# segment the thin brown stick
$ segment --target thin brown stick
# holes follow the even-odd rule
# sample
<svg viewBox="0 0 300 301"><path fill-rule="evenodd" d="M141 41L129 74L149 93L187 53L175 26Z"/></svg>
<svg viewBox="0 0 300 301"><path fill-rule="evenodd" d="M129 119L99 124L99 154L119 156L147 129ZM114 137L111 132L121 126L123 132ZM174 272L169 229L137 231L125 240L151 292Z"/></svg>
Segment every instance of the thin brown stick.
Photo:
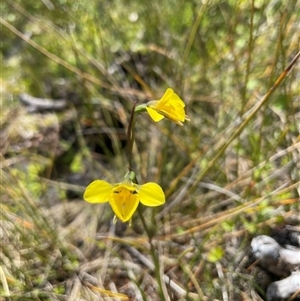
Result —
<svg viewBox="0 0 300 301"><path fill-rule="evenodd" d="M281 74L278 78L274 84L269 90L255 106L247 117L240 125L227 141L220 147L216 155L211 159L207 165L201 172L188 192L189 195L194 192L197 188L199 182L203 179L206 174L215 164L230 144L237 138L247 125L260 109L267 101L273 93L279 86L289 73L299 58L300 56L300 50L294 58Z"/></svg>

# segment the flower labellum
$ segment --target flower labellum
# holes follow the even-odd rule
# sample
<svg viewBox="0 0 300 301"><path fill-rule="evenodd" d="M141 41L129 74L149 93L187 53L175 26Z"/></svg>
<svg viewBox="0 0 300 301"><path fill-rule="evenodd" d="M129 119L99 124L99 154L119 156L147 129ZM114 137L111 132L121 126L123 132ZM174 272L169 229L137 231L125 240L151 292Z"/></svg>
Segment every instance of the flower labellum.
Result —
<svg viewBox="0 0 300 301"><path fill-rule="evenodd" d="M96 180L89 184L85 191L83 196L84 200L90 203L102 203L109 202L116 216L123 222L125 222L131 219L138 206L139 202L146 206L154 207L159 206L165 203L165 196L163 190L158 184L151 182L141 185L136 184L132 181L135 176L133 172L131 171L125 175L124 179L121 183L111 184L103 180Z"/></svg>

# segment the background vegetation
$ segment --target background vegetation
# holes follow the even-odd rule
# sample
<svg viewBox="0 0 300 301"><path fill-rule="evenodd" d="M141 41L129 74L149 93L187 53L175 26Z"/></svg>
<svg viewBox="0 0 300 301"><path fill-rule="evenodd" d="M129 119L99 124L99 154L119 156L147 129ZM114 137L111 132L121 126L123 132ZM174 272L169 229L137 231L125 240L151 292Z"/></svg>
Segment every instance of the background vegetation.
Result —
<svg viewBox="0 0 300 301"><path fill-rule="evenodd" d="M268 279L257 280L249 246L252 237L261 233L265 234L283 225L299 223L299 82L299 62L258 110L254 110L299 50L300 2L295 0L211 1L161 1L85 0L81 1L51 0L36 1L4 0L1 4L1 155L1 238L0 295L16 300L263 300ZM184 100L191 121L182 127L165 120L155 125L146 114L137 119L134 167L140 182L155 181L163 187L167 197L166 205L156 208L141 208L147 224L147 231L136 213L131 226L119 223L112 225L113 213L108 205L92 205L82 201L82 194L87 184L96 178L118 183L127 171L126 146L126 129L134 102L142 103L160 97L169 86ZM29 112L20 102L18 95L25 92L35 97L68 100L68 107L61 111Z"/></svg>

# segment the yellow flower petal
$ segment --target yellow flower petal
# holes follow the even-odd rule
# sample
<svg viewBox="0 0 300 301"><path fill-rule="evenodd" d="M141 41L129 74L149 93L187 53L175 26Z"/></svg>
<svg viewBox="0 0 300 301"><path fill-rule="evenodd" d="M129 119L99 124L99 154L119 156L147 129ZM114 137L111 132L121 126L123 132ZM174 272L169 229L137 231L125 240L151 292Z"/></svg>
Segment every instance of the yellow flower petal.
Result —
<svg viewBox="0 0 300 301"><path fill-rule="evenodd" d="M181 122L185 121L185 109L184 111L185 104L173 90L169 88L165 93L162 98L159 102L156 107L157 110L162 112L166 114L165 116L169 118L174 121L181 121Z"/></svg>
<svg viewBox="0 0 300 301"><path fill-rule="evenodd" d="M160 114L154 109L150 107L146 107L146 109L151 118L156 122L157 122L163 119L164 117L164 116Z"/></svg>
<svg viewBox="0 0 300 301"><path fill-rule="evenodd" d="M165 117L178 124L183 126L183 122L188 119L186 115L184 110L185 104L175 92L170 88L168 88L161 99L158 101L151 101L147 104L146 109L152 119L157 122L161 120L164 116Z"/></svg>
<svg viewBox="0 0 300 301"><path fill-rule="evenodd" d="M139 203L139 197L137 192L134 187L127 187L127 185L122 185L122 184L115 188L114 188L109 201L112 208L114 212L119 219L124 222L130 220L133 214L136 210Z"/></svg>
<svg viewBox="0 0 300 301"><path fill-rule="evenodd" d="M164 193L162 189L158 184L151 182L150 182L143 185L136 185L138 189L139 198L141 203L146 206L150 206L153 207L161 205L165 203L165 197Z"/></svg>
<svg viewBox="0 0 300 301"><path fill-rule="evenodd" d="M86 189L83 198L84 196L85 201L92 203L103 203L109 201L110 204L116 216L123 222L129 221L136 210L140 201L147 206L157 206L162 205L165 201L165 196L161 187L155 183L147 183L143 185L136 185L132 180L135 175L132 171L130 173L126 174L123 181L117 184L111 184L102 180L93 181Z"/></svg>
<svg viewBox="0 0 300 301"><path fill-rule="evenodd" d="M168 88L163 96L159 101L158 103L158 107L166 105L170 105L170 103L175 104L181 107L185 107L185 104L181 99L173 90L174 89Z"/></svg>
<svg viewBox="0 0 300 301"><path fill-rule="evenodd" d="M85 201L92 203L101 203L108 202L114 186L111 184L105 181L101 180L96 180L87 186L87 187L84 193L83 197Z"/></svg>
<svg viewBox="0 0 300 301"><path fill-rule="evenodd" d="M166 101L171 98L173 94L175 94L173 90L174 89L168 88L161 99L160 102L162 102Z"/></svg>

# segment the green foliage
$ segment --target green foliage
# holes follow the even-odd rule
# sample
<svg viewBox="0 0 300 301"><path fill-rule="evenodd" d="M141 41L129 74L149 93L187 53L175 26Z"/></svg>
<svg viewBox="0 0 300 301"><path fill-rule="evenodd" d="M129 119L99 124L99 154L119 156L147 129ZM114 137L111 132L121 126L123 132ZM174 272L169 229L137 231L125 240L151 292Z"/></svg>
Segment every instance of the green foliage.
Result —
<svg viewBox="0 0 300 301"><path fill-rule="evenodd" d="M207 260L212 263L214 263L221 260L224 254L224 251L222 247L218 246L214 248L213 248L208 252L207 256Z"/></svg>
<svg viewBox="0 0 300 301"><path fill-rule="evenodd" d="M83 154L78 152L74 157L71 164L70 168L72 172L76 173L77 172L83 172L83 164L82 162L83 158Z"/></svg>

